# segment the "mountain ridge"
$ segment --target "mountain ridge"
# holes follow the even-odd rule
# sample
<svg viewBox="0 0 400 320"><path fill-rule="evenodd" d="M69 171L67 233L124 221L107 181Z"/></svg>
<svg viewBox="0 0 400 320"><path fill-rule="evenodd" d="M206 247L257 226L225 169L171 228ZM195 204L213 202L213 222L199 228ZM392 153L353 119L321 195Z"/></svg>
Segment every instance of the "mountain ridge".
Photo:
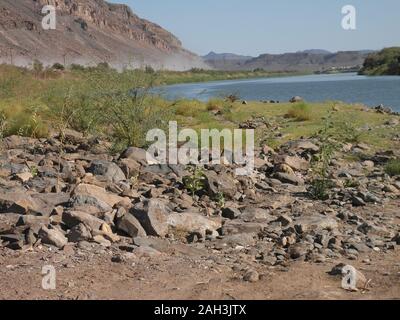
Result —
<svg viewBox="0 0 400 320"><path fill-rule="evenodd" d="M320 72L338 69L344 70L347 69L356 69L361 68L365 59L372 50L352 51L340 51L332 53L326 50L316 49L308 50L278 54L262 54L257 57L251 57L238 55L227 53L222 54L214 53L210 56L210 54L203 56L203 60L211 67L221 70L230 71L240 71L260 69L264 69L268 71L295 71ZM230 56L233 56L237 59L226 59Z"/></svg>
<svg viewBox="0 0 400 320"><path fill-rule="evenodd" d="M121 68L125 65L132 65L136 67L144 65L150 65L157 68L166 68L176 70L182 70L197 67L207 68L199 56L183 48L181 41L171 33L154 23L139 17L126 5L109 3L103 0L2 0L0 7L0 63L11 61L18 65L26 65L37 59L47 64L68 62L68 64L77 63L85 65L106 62L115 67ZM42 30L41 25L42 18L41 9L46 5L52 5L56 8L57 20L57 30Z"/></svg>

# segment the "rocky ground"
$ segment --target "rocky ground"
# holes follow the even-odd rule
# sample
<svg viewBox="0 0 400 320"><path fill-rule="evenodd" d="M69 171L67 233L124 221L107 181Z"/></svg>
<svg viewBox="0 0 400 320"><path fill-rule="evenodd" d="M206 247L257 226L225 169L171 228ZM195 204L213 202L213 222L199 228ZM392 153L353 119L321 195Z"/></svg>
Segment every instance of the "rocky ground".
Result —
<svg viewBox="0 0 400 320"><path fill-rule="evenodd" d="M204 187L193 196L185 187L184 180L192 174L184 166L148 165L142 149L130 148L118 156L109 156L107 143L94 138L87 138L74 131L66 131L64 135L39 140L14 136L3 139L0 166L0 299L116 299L323 299L400 298L400 177L391 177L384 173L384 165L391 159L400 156L397 149L368 154L369 146L363 144L347 145L331 161L331 177L334 184L327 201L310 199L309 192L311 179L310 160L320 149L319 141L306 139L289 142L275 151L267 147L257 150L256 170L252 176L235 177L232 167L219 165L207 166L202 171ZM361 283L358 292L347 292L341 288L342 275L339 264L351 264L372 281L367 291ZM42 268L45 264L54 266L57 274L56 290L42 290ZM344 155L361 155L360 160L346 161Z"/></svg>

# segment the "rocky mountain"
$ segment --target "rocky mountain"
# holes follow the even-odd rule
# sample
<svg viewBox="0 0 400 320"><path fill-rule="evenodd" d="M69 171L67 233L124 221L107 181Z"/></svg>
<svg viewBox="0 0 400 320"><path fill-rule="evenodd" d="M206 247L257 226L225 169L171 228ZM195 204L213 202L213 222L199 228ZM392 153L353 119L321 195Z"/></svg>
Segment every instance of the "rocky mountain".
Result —
<svg viewBox="0 0 400 320"><path fill-rule="evenodd" d="M320 72L332 70L351 69L360 68L368 54L368 51L342 51L334 53L320 50L308 50L294 53L274 54L264 54L254 58L241 56L236 56L242 58L232 59L226 59L219 57L210 59L209 57L203 58L207 64L214 68L222 70L245 70L264 69L270 71L297 71Z"/></svg>
<svg viewBox="0 0 400 320"><path fill-rule="evenodd" d="M181 70L196 67L207 67L198 56L184 49L181 43L175 36L158 25L138 17L127 5L111 4L101 0L0 0L0 62L14 63L20 65L28 65L35 59L41 60L44 64L63 63L96 64L100 62L107 62L116 67L121 67L127 64L136 66L149 65L154 67ZM44 5L53 5L56 9L56 17L57 21L55 30L43 30L42 25L42 20L45 15L41 12Z"/></svg>

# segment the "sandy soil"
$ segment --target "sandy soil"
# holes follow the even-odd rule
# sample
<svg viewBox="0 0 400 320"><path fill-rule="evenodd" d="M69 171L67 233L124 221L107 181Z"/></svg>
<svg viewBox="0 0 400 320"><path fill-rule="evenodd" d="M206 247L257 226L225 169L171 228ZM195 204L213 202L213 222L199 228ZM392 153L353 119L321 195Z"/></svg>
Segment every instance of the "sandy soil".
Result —
<svg viewBox="0 0 400 320"><path fill-rule="evenodd" d="M98 253L84 252L71 247L59 252L50 251L44 247L33 252L22 252L0 249L0 299L167 299L188 299L192 300L211 299L344 299L400 299L400 250L383 255L375 252L356 261L340 261L354 265L372 280L372 288L366 293L359 292L353 293L341 290L341 278L326 274L338 261L330 261L320 264L296 261L285 267L267 267L255 262L239 262L237 267L224 262L225 257L212 255L200 249L177 246L173 255L143 256L139 257L130 253L123 257L122 262L111 262L116 259L112 252L101 249ZM56 290L42 290L42 269L43 265L53 265L56 270ZM260 281L254 283L243 281L243 268L252 267L262 275ZM367 258L371 261L366 263L362 261Z"/></svg>

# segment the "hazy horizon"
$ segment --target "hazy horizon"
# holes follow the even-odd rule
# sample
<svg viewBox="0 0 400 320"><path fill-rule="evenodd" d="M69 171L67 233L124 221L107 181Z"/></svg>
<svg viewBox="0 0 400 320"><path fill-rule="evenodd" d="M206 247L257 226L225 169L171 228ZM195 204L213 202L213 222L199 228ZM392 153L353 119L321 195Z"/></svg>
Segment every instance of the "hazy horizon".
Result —
<svg viewBox="0 0 400 320"><path fill-rule="evenodd" d="M137 15L158 24L178 37L182 42L184 47L200 55L205 55L212 51L218 53L231 53L252 56L268 53L272 54L303 51L310 49L321 49L333 52L341 51L368 50L379 50L385 47L396 46L400 45L398 34L400 27L400 20L398 16L400 9L400 0L372 0L368 2L361 0L344 1L340 0L321 1L305 0L294 2L290 0L249 0L245 2L240 0L221 0L217 2L209 0L196 1L176 0L163 1L159 0L110 0L107 2L128 4ZM357 30L345 30L340 26L343 16L341 11L342 7L349 4L353 5L357 10Z"/></svg>

